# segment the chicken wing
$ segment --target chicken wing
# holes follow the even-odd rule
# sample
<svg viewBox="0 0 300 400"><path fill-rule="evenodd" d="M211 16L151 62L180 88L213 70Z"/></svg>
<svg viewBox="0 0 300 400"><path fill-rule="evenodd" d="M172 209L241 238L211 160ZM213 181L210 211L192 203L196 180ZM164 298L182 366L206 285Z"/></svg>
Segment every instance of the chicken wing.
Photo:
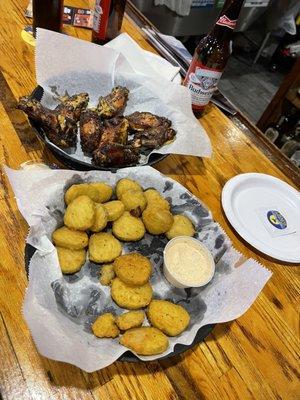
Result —
<svg viewBox="0 0 300 400"><path fill-rule="evenodd" d="M153 114L149 112L135 112L132 114L125 117L127 118L129 123L130 129L136 132L145 130L155 128L163 124L167 127L171 126L171 121L164 117L160 117Z"/></svg>
<svg viewBox="0 0 300 400"><path fill-rule="evenodd" d="M97 109L100 115L104 118L111 118L121 114L124 110L128 99L129 90L124 87L118 86L113 88L112 92L108 95L104 97L100 97L98 102Z"/></svg>
<svg viewBox="0 0 300 400"><path fill-rule="evenodd" d="M81 112L85 110L88 104L89 100L89 95L86 93L81 93L71 96L66 96L62 98L61 99L61 103L54 109L56 110L58 114L63 115L67 117L76 121L76 122L80 120L79 119L81 114Z"/></svg>
<svg viewBox="0 0 300 400"><path fill-rule="evenodd" d="M41 125L50 141L60 147L68 147L72 146L76 143L77 135L77 126L76 121L73 120L64 115L60 114L55 110L51 110L45 107L38 101L30 98L30 97L25 96L20 98L18 108L25 112L30 118L36 122Z"/></svg>
<svg viewBox="0 0 300 400"><path fill-rule="evenodd" d="M130 145L124 145L119 143L115 143L103 142L93 153L93 160L96 165L107 167L112 167L117 166L119 167L132 165L137 163L139 159L140 149Z"/></svg>
<svg viewBox="0 0 300 400"><path fill-rule="evenodd" d="M126 144L128 136L128 131L129 125L127 119L123 117L116 117L108 120L104 120L101 137L101 143L113 143L111 142L122 144L122 145Z"/></svg>
<svg viewBox="0 0 300 400"><path fill-rule="evenodd" d="M82 150L86 153L92 153L98 146L100 142L101 136L102 134L103 124L99 115L96 111L88 109L82 112L80 118L80 132L81 144Z"/></svg>
<svg viewBox="0 0 300 400"><path fill-rule="evenodd" d="M134 137L134 143L145 148L150 149L156 149L160 147L165 143L173 139L176 134L175 130L169 127L165 127L164 125L160 125L160 126L150 129L136 133Z"/></svg>

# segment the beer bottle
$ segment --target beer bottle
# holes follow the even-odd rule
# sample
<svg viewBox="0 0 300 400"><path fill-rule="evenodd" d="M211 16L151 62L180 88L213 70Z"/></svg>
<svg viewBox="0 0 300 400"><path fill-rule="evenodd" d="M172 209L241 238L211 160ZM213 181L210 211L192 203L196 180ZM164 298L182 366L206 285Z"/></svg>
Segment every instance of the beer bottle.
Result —
<svg viewBox="0 0 300 400"><path fill-rule="evenodd" d="M60 32L62 28L63 10L63 0L34 0L32 5L33 9L33 33L35 37L37 27L48 29L53 31Z"/></svg>
<svg viewBox="0 0 300 400"><path fill-rule="evenodd" d="M126 0L96 0L94 13L92 35L92 42L103 45L104 44L117 36L121 28L124 13L126 2Z"/></svg>
<svg viewBox="0 0 300 400"><path fill-rule="evenodd" d="M230 39L235 28L239 14L243 4L244 0L227 0L225 3L213 28L199 43L195 50L195 52L183 84L188 87L191 92L193 110L196 116L201 115L205 107L209 102L212 95L215 90L230 55Z"/></svg>

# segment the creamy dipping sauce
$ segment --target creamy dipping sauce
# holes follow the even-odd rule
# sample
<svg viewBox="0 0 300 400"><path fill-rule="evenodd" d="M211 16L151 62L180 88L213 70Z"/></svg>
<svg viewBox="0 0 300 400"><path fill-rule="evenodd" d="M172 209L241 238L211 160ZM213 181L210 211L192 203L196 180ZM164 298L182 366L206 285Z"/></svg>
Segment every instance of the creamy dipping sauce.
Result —
<svg viewBox="0 0 300 400"><path fill-rule="evenodd" d="M188 287L199 286L203 285L209 282L212 277L214 270L214 263L212 257L207 248L198 241L189 237L178 237L169 242L169 243L166 247L164 256L165 266L165 273L166 277L172 284L177 281L180 285Z"/></svg>

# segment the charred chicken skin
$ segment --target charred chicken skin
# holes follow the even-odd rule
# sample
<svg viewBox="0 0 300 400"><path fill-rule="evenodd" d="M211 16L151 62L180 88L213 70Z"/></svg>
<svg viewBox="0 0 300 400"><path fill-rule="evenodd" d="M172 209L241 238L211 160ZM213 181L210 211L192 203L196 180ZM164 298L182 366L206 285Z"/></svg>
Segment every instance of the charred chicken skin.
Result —
<svg viewBox="0 0 300 400"><path fill-rule="evenodd" d="M98 165L107 167L120 166L126 166L138 163L140 153L140 149L130 145L123 145L119 143L114 143L104 142L93 152L93 159L94 163Z"/></svg>
<svg viewBox="0 0 300 400"><path fill-rule="evenodd" d="M108 95L104 97L100 97L98 102L97 109L102 118L111 118L121 114L124 110L127 103L129 91L128 89L124 87L119 86L114 88L113 88L112 92Z"/></svg>
<svg viewBox="0 0 300 400"><path fill-rule="evenodd" d="M98 147L102 133L103 125L102 121L99 115L96 111L92 110L86 110L81 113L80 120L80 132L81 144L82 150L86 153L91 153Z"/></svg>
<svg viewBox="0 0 300 400"><path fill-rule="evenodd" d="M65 96L61 98L61 102L55 109L55 111L59 114L74 120L77 122L80 118L81 112L83 112L86 108L88 104L89 100L89 95L86 93L81 93L68 97L70 96Z"/></svg>
<svg viewBox="0 0 300 400"><path fill-rule="evenodd" d="M40 124L43 128L49 140L55 144L60 147L69 147L73 146L76 142L77 136L77 126L76 121L67 117L66 115L60 113L56 110L51 110L45 107L38 101L30 98L30 97L25 96L20 98L18 108L25 112L30 118Z"/></svg>
<svg viewBox="0 0 300 400"><path fill-rule="evenodd" d="M127 119L123 117L116 117L109 120L104 120L101 138L101 143L112 143L112 142L121 144L123 145L127 143L129 125Z"/></svg>
<svg viewBox="0 0 300 400"><path fill-rule="evenodd" d="M157 116L149 112L134 112L133 114L126 116L128 120L130 127L131 130L136 132L158 127L159 126L164 123L165 126L171 126L171 121L166 118Z"/></svg>

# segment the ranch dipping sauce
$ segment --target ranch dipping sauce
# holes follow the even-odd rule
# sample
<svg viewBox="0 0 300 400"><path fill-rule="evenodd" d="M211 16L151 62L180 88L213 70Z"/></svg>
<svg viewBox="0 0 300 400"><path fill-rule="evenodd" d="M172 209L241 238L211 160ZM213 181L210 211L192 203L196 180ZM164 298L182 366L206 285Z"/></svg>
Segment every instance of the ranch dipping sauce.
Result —
<svg viewBox="0 0 300 400"><path fill-rule="evenodd" d="M167 245L164 251L164 273L167 280L174 286L179 288L196 287L204 286L212 279L215 270L215 266L213 258L209 250L200 242L192 237L184 236L173 238Z"/></svg>

